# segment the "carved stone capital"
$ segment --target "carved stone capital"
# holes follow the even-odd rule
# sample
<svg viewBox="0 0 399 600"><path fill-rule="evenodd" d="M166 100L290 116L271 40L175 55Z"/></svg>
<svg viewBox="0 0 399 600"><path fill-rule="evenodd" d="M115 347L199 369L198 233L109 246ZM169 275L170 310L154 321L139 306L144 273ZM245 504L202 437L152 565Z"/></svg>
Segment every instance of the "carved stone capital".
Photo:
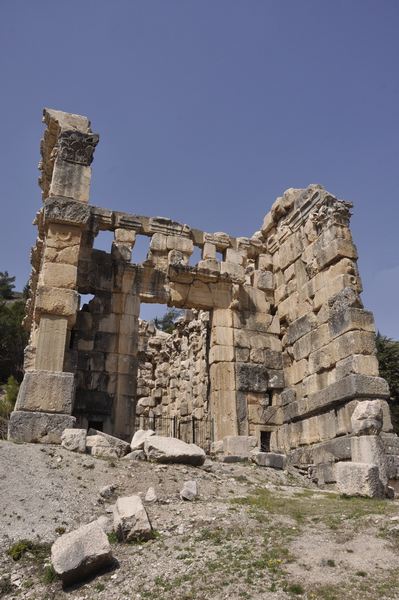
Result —
<svg viewBox="0 0 399 600"><path fill-rule="evenodd" d="M338 200L332 196L327 196L321 205L311 212L310 218L316 226L319 232L323 229L331 225L336 224L346 226L348 226L351 214L352 203Z"/></svg>
<svg viewBox="0 0 399 600"><path fill-rule="evenodd" d="M100 137L96 134L88 134L73 130L65 130L67 131L62 131L58 139L58 147L57 154L59 158L68 162L87 166L91 166L95 149Z"/></svg>

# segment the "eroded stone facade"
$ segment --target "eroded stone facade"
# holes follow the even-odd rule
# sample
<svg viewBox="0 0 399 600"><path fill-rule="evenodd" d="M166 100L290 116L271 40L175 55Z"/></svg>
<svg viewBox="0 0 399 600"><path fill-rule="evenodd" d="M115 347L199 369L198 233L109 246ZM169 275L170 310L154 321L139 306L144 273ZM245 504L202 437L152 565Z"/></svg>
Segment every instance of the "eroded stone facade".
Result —
<svg viewBox="0 0 399 600"><path fill-rule="evenodd" d="M135 416L154 414L176 417L212 418L215 441L230 435L252 435L266 440L271 450L286 454L294 464L326 463L350 457L351 416L358 401L380 399L384 408L384 431L392 430L387 406L388 386L378 375L373 316L362 307L356 249L348 226L352 204L338 200L319 185L287 190L273 205L260 230L251 237L233 237L221 232L209 233L163 218L127 214L88 204L92 158L98 140L85 117L45 109L44 120L47 126L42 143L41 181L44 204L37 216L38 240L32 251L31 297L26 311L31 334L25 362L26 375L10 425L10 438L37 441L55 438L76 419L81 426L101 422L104 430L126 439L132 434ZM196 311L172 335L162 335L139 320L140 303L157 303ZM150 238L150 250L143 263L135 263L134 245L138 235ZM96 235L103 230L115 233L110 253L92 248ZM200 249L202 257L196 266L188 264L195 247ZM79 295L92 294L94 299L79 309Z"/></svg>

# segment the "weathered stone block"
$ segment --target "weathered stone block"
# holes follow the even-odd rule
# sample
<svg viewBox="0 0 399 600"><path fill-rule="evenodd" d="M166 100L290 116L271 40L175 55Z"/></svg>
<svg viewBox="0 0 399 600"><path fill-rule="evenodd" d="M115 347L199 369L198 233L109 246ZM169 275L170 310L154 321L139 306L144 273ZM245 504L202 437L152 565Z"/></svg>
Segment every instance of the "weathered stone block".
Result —
<svg viewBox="0 0 399 600"><path fill-rule="evenodd" d="M38 312L68 317L75 317L78 307L79 295L76 291L62 288L55 288L44 286L38 286L37 291L35 308Z"/></svg>
<svg viewBox="0 0 399 600"><path fill-rule="evenodd" d="M130 542L136 540L146 540L152 538L152 528L146 511L139 495L134 495L127 497L122 497L118 499L114 507L114 529L120 542Z"/></svg>
<svg viewBox="0 0 399 600"><path fill-rule="evenodd" d="M360 496L376 498L382 498L385 494L384 487L379 477L379 470L377 466L372 464L349 462L338 462L336 465L337 488L340 493L350 496Z"/></svg>
<svg viewBox="0 0 399 600"><path fill-rule="evenodd" d="M351 437L351 454L353 462L373 464L377 466L379 470L379 478L385 487L388 483L388 475L387 462L384 445L379 435L363 435L359 436Z"/></svg>
<svg viewBox="0 0 399 600"><path fill-rule="evenodd" d="M223 451L225 455L232 456L236 456L244 458L249 458L250 454L257 445L258 442L256 436L248 436L242 435L240 436L228 436L224 437L223 442Z"/></svg>
<svg viewBox="0 0 399 600"><path fill-rule="evenodd" d="M352 330L360 330L375 333L375 327L372 313L358 308L349 307L340 312L334 312L331 317L328 324L331 336L333 338Z"/></svg>
<svg viewBox="0 0 399 600"><path fill-rule="evenodd" d="M206 457L205 453L201 448L194 444L188 444L178 439L170 437L163 437L154 435L147 438L144 444L144 450L146 455L149 460L161 463L177 463L190 464L195 466L199 466L203 464Z"/></svg>
<svg viewBox="0 0 399 600"><path fill-rule="evenodd" d="M67 317L60 317L56 315L47 315L43 314L40 319L38 336L35 360L35 369L49 371L58 372L63 371L64 365L64 360L66 345L68 321Z"/></svg>
<svg viewBox="0 0 399 600"><path fill-rule="evenodd" d="M104 432L96 430L91 428L88 432L87 442L87 446L89 446L91 436L96 436L97 440L97 445L102 446L99 442L99 438L105 439L105 443L111 448L115 450L117 456L121 457L130 452L130 444L114 436L108 434Z"/></svg>
<svg viewBox="0 0 399 600"><path fill-rule="evenodd" d="M61 439L61 445L68 450L81 453L85 453L86 449L86 443L87 431L84 429L65 429L62 434Z"/></svg>
<svg viewBox="0 0 399 600"><path fill-rule="evenodd" d="M83 228L88 223L90 216L90 207L84 204L80 201L76 201L69 198L61 196L57 197L53 197L46 199L44 205L44 213L46 222L51 223L66 224Z"/></svg>
<svg viewBox="0 0 399 600"><path fill-rule="evenodd" d="M94 521L60 537L53 544L51 550L51 561L55 571L65 584L69 585L90 576L112 564L113 560L111 548L107 536L98 522Z"/></svg>
<svg viewBox="0 0 399 600"><path fill-rule="evenodd" d="M263 467L267 467L271 468L285 470L286 456L284 455L271 452L255 452L252 454L252 458L256 464Z"/></svg>
<svg viewBox="0 0 399 600"><path fill-rule="evenodd" d="M60 288L75 289L77 280L77 267L70 264L64 264L53 262L46 262L43 266L39 280L40 284L49 287Z"/></svg>
<svg viewBox="0 0 399 600"><path fill-rule="evenodd" d="M63 431L69 428L73 428L77 418L70 415L39 412L27 412L17 410L11 413L8 431L8 440L16 442L34 442L46 444L61 444L61 439Z"/></svg>
<svg viewBox="0 0 399 600"><path fill-rule="evenodd" d="M241 391L266 392L268 389L269 378L268 373L264 366L250 363L236 363L236 373L237 389Z"/></svg>
<svg viewBox="0 0 399 600"><path fill-rule="evenodd" d="M351 417L352 432L356 435L364 436L377 435L381 432L383 423L383 411L381 402L378 400L365 400L358 403ZM359 461L356 462L370 462L368 461Z"/></svg>
<svg viewBox="0 0 399 600"><path fill-rule="evenodd" d="M287 330L287 344L290 345L294 344L297 340L318 326L318 322L317 317L312 313L303 316L290 324Z"/></svg>
<svg viewBox="0 0 399 600"><path fill-rule="evenodd" d="M44 371L27 371L25 375L19 391L15 409L17 410L61 413L66 414L71 413L73 405L75 388L74 377L73 373L68 373Z"/></svg>

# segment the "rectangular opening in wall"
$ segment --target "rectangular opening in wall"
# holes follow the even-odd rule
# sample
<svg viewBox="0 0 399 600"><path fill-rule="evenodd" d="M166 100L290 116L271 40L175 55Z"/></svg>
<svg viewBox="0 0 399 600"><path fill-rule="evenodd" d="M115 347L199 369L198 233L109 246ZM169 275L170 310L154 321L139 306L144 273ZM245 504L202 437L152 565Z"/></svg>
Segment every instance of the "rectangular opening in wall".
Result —
<svg viewBox="0 0 399 600"><path fill-rule="evenodd" d="M196 266L201 259L202 259L202 251L200 247L194 246L193 252L191 256L190 255L189 264L191 266Z"/></svg>
<svg viewBox="0 0 399 600"><path fill-rule="evenodd" d="M261 431L260 434L260 451L263 452L270 452L270 444L271 432L269 431Z"/></svg>
<svg viewBox="0 0 399 600"><path fill-rule="evenodd" d="M150 247L151 237L146 236L142 235L137 235L135 243L132 251L132 255L131 262L134 264L139 264L143 263L146 259L149 252Z"/></svg>
<svg viewBox="0 0 399 600"><path fill-rule="evenodd" d="M111 254L112 243L114 240L114 232L106 230L100 230L96 236L93 243L93 248L95 249L104 251Z"/></svg>
<svg viewBox="0 0 399 600"><path fill-rule="evenodd" d="M88 430L90 429L94 429L98 431L103 431L103 422L101 421L89 421L88 424Z"/></svg>

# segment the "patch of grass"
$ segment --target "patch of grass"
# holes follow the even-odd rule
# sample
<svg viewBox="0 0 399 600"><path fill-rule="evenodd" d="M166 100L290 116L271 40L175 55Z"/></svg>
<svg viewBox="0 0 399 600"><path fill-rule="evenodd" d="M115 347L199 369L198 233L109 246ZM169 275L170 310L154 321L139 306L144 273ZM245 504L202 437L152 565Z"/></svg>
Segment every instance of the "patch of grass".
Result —
<svg viewBox="0 0 399 600"><path fill-rule="evenodd" d="M94 587L94 588L97 592L101 592L105 590L105 585L103 583L99 582L97 582Z"/></svg>
<svg viewBox="0 0 399 600"><path fill-rule="evenodd" d="M110 544L114 544L118 543L118 539L117 535L115 531L112 531L107 534L108 540Z"/></svg>
<svg viewBox="0 0 399 600"><path fill-rule="evenodd" d="M12 592L13 588L11 582L11 580L9 576L8 576L1 579L0 580L0 597L11 592Z"/></svg>
<svg viewBox="0 0 399 600"><path fill-rule="evenodd" d="M367 577L367 572L360 570L361 571L356 571L355 575L359 577Z"/></svg>
<svg viewBox="0 0 399 600"><path fill-rule="evenodd" d="M335 567L336 565L334 560L333 559L329 559L326 561L326 565L330 567Z"/></svg>
<svg viewBox="0 0 399 600"><path fill-rule="evenodd" d="M340 496L332 493L321 495L320 492L316 494L310 490L305 490L298 492L292 496L285 496L280 493L263 488L257 488L253 494L239 498L235 498L230 501L234 505L248 506L259 521L265 522L269 519L269 515L273 514L290 517L300 525L308 521L317 519L333 529L338 529L341 525L343 520L357 520L372 514L390 515L395 513L396 509L389 500L382 500L365 498Z"/></svg>
<svg viewBox="0 0 399 600"><path fill-rule="evenodd" d="M293 584L288 584L287 589L286 587L287 592L293 595L302 595L306 592L305 591L301 584L295 583L291 583Z"/></svg>
<svg viewBox="0 0 399 600"><path fill-rule="evenodd" d="M46 585L53 583L58 577L52 565L46 565L43 570L43 574L42 577L43 583L48 584Z"/></svg>
<svg viewBox="0 0 399 600"><path fill-rule="evenodd" d="M39 543L35 542L25 539L23 539L15 543L7 549L7 553L14 561L18 561L26 555L28 554L30 558L38 562L41 562L49 556L50 552L50 545L46 543Z"/></svg>
<svg viewBox="0 0 399 600"><path fill-rule="evenodd" d="M65 527L61 526L60 526L56 528L55 531L58 535L63 535L66 531Z"/></svg>

